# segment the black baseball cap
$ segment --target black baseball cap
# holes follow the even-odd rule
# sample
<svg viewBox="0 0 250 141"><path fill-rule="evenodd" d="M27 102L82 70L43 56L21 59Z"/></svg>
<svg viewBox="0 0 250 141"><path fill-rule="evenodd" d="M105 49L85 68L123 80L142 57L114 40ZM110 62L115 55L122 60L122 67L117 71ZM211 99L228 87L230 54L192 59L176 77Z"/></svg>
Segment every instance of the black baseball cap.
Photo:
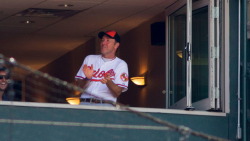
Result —
<svg viewBox="0 0 250 141"><path fill-rule="evenodd" d="M99 32L98 37L101 38L105 35L109 37L110 38L114 39L118 42L120 43L120 37L116 31L112 30L110 31L103 32L105 31Z"/></svg>

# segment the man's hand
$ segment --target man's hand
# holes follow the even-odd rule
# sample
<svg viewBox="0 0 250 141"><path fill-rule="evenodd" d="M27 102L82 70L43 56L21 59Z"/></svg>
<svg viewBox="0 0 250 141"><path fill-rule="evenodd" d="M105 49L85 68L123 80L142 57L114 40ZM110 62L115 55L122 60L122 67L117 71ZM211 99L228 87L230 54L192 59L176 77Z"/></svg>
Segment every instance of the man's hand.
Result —
<svg viewBox="0 0 250 141"><path fill-rule="evenodd" d="M88 67L85 63L82 70L83 71L86 77L86 78L91 79L93 75L94 69L93 70L93 65L92 63L90 67Z"/></svg>
<svg viewBox="0 0 250 141"><path fill-rule="evenodd" d="M102 80L101 78L100 82L103 84L105 84L112 79L110 79L110 74L108 73L107 72Z"/></svg>

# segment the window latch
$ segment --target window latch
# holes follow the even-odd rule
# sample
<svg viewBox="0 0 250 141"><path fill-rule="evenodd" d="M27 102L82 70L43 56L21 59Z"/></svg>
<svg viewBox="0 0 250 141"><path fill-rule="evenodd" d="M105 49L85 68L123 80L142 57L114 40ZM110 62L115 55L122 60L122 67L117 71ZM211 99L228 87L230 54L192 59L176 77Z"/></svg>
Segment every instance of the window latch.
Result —
<svg viewBox="0 0 250 141"><path fill-rule="evenodd" d="M188 42L185 48L186 56L186 60L189 61L191 60L191 50L190 43Z"/></svg>

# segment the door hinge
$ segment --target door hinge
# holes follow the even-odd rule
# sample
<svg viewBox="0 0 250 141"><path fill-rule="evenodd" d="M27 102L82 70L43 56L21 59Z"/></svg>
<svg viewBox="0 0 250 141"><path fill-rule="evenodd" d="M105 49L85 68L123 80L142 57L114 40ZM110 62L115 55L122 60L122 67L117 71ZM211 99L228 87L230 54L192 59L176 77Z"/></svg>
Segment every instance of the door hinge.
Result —
<svg viewBox="0 0 250 141"><path fill-rule="evenodd" d="M212 17L215 18L219 18L219 7L212 7Z"/></svg>
<svg viewBox="0 0 250 141"><path fill-rule="evenodd" d="M211 58L218 58L219 56L219 48L217 47L211 47Z"/></svg>

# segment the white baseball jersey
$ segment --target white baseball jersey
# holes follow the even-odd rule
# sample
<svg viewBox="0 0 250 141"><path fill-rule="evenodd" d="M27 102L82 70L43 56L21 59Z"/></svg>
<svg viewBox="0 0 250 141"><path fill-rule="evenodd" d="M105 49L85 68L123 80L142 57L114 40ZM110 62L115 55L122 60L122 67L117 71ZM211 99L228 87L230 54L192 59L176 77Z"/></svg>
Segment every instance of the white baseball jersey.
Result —
<svg viewBox="0 0 250 141"><path fill-rule="evenodd" d="M101 55L89 55L84 59L83 63L75 77L77 79L85 79L86 77L83 71L83 67L85 63L89 68L92 64L93 66L94 72L93 76L90 81L91 81L89 85L81 96L81 98L91 98L96 97L101 98L106 100L110 100L116 102L117 98L113 96L109 88L108 88L106 84L102 84L100 81L104 76L107 73L111 74L110 75L111 80L118 86L123 88L123 92L125 92L128 88L128 70L127 63L121 59L117 57L115 59L108 61L104 61L104 60Z"/></svg>

